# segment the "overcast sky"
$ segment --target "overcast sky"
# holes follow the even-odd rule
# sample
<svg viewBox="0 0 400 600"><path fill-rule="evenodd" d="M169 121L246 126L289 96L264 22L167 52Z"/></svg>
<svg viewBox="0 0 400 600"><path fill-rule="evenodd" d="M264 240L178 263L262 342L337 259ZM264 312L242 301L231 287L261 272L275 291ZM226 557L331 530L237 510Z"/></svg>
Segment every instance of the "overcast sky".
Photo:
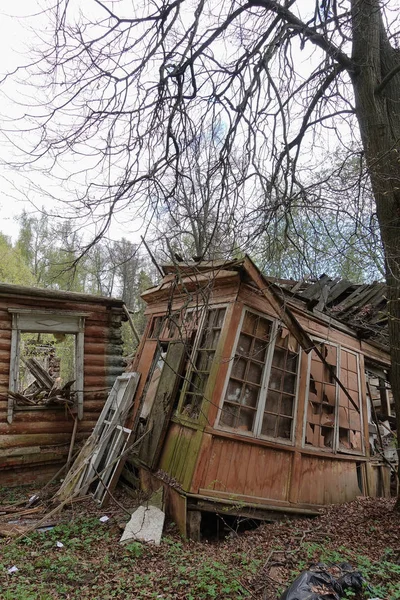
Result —
<svg viewBox="0 0 400 600"><path fill-rule="evenodd" d="M2 59L0 63L0 77L18 67L29 63L31 58L30 49L37 44L36 35L48 27L45 17L41 16L41 6L46 5L46 0L17 0L13 3L7 3L7 8L0 7L0 50ZM10 236L15 240L18 234L18 224L14 218L24 210L38 214L42 206L49 212L54 211L54 203L45 198L38 190L41 185L48 188L48 184L39 173L32 173L26 174L7 168L4 162L13 160L14 152L10 144L5 141L3 135L0 148L0 182L1 186L0 205L0 232ZM11 82L0 87L0 115L2 119L10 119L15 118L24 111L23 105L19 107L10 97L16 99L21 91L16 92L15 84ZM119 222L115 222L109 235L114 238L127 237L137 240L138 234L134 227L124 225L124 222L129 222L129 215L119 217Z"/></svg>

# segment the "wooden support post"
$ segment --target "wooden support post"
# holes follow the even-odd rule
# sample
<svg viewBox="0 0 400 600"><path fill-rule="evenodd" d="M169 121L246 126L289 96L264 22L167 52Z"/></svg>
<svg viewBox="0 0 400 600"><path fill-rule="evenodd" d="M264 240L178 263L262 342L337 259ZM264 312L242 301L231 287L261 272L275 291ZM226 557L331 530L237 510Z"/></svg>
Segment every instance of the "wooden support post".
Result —
<svg viewBox="0 0 400 600"><path fill-rule="evenodd" d="M200 531L202 512L194 510L189 510L187 514L187 532L188 538L194 541L200 541L201 535Z"/></svg>

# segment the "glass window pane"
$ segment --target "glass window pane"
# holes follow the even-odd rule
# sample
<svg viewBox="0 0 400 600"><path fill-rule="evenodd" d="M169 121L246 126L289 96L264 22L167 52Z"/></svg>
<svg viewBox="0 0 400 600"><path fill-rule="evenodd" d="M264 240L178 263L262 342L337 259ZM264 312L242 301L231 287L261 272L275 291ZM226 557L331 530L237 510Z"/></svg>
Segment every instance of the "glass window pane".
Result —
<svg viewBox="0 0 400 600"><path fill-rule="evenodd" d="M249 356L251 347L252 345L252 338L246 335L242 334L241 334L239 338L236 354L244 356Z"/></svg>
<svg viewBox="0 0 400 600"><path fill-rule="evenodd" d="M267 340L269 339L271 324L266 320L260 317L257 326L256 335L257 337L262 339Z"/></svg>
<svg viewBox="0 0 400 600"><path fill-rule="evenodd" d="M286 439L290 439L291 435L292 419L285 417L280 416L278 422L278 429L277 433L278 437L280 437Z"/></svg>
<svg viewBox="0 0 400 600"><path fill-rule="evenodd" d="M296 380L296 376L293 374L284 373L283 382L283 390L284 392L294 394L295 392Z"/></svg>
<svg viewBox="0 0 400 600"><path fill-rule="evenodd" d="M244 390L244 392L242 400L242 404L246 405L247 406L256 407L258 398L259 390L259 388L246 384Z"/></svg>
<svg viewBox="0 0 400 600"><path fill-rule="evenodd" d="M282 415L284 415L293 416L294 398L294 397L282 395L280 411Z"/></svg>
<svg viewBox="0 0 400 600"><path fill-rule="evenodd" d="M258 317L256 314L246 311L242 327L242 331L252 335L255 335L258 321Z"/></svg>
<svg viewBox="0 0 400 600"><path fill-rule="evenodd" d="M288 353L286 361L286 370L292 372L296 372L297 370L297 366L298 354L288 352Z"/></svg>
<svg viewBox="0 0 400 600"><path fill-rule="evenodd" d="M233 362L232 369L232 376L239 379L243 379L244 377L247 364L246 360L242 358L235 358Z"/></svg>
<svg viewBox="0 0 400 600"><path fill-rule="evenodd" d="M273 368L271 370L269 385L269 388L275 390L280 390L282 385L282 378L283 372Z"/></svg>
<svg viewBox="0 0 400 600"><path fill-rule="evenodd" d="M276 437L276 428L278 416L272 415L265 413L263 418L262 431L261 430L262 435L264 435L272 437Z"/></svg>
<svg viewBox="0 0 400 600"><path fill-rule="evenodd" d="M262 375L263 371L263 365L252 362L250 362L249 367L247 378L250 382L254 383L261 384Z"/></svg>
<svg viewBox="0 0 400 600"><path fill-rule="evenodd" d="M242 388L242 384L241 383L231 379L228 384L228 386L225 398L229 401L239 403L240 401L241 392Z"/></svg>
<svg viewBox="0 0 400 600"><path fill-rule="evenodd" d="M233 428L237 426L237 419L239 412L239 407L230 405L225 403L224 407L221 413L220 422L221 425Z"/></svg>
<svg viewBox="0 0 400 600"><path fill-rule="evenodd" d="M268 392L266 402L266 409L268 412L277 413L279 412L279 406L281 395L279 392L271 391L273 390L268 390Z"/></svg>
<svg viewBox="0 0 400 600"><path fill-rule="evenodd" d="M243 408L240 410L237 427L242 430L251 431L253 427L254 418L256 413L252 410Z"/></svg>
<svg viewBox="0 0 400 600"><path fill-rule="evenodd" d="M286 353L284 349L276 348L275 348L273 356L272 365L282 369L285 367L285 361Z"/></svg>
<svg viewBox="0 0 400 600"><path fill-rule="evenodd" d="M268 345L267 343L261 340L255 339L254 344L254 346L252 356L255 360L262 362L264 362L266 358L266 356Z"/></svg>

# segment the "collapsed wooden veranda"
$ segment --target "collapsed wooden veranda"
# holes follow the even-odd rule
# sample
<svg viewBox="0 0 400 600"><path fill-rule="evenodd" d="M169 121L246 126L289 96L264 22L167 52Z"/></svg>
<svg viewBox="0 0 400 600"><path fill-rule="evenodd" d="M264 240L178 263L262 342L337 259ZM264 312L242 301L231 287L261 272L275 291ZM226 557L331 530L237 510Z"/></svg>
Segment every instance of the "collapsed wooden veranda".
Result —
<svg viewBox="0 0 400 600"><path fill-rule="evenodd" d="M360 495L389 495L392 465L396 452L378 443L376 413L389 427L394 422L388 378L390 364L386 336L386 305L384 285L357 286L325 277L316 282L291 282L264 277L249 258L236 261L165 266L163 282L143 294L147 307L148 323L132 368L140 377L130 423L143 440L128 464L138 470L141 485L150 490L164 485L167 497L167 507L182 531L197 537L202 514L209 512L265 518L281 514L315 514L322 505L349 501ZM393 435L387 435L385 444L393 444Z"/></svg>

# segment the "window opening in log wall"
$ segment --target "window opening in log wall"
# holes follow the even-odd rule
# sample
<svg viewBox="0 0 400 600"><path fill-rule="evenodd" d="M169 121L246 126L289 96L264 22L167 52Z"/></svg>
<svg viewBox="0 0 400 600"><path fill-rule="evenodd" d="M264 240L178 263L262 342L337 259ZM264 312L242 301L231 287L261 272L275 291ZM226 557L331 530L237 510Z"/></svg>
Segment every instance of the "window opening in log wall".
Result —
<svg viewBox="0 0 400 600"><path fill-rule="evenodd" d="M61 333L57 334L29 333L23 332L20 338L20 357L19 370L18 393L22 396L16 405L40 406L68 405L74 405L74 392L70 391L67 398L64 393L60 395L56 394L49 394L50 390L37 379L35 367L40 367L49 377L49 382L55 392L58 388L65 392L64 386L71 387L75 379L75 335Z"/></svg>
<svg viewBox="0 0 400 600"><path fill-rule="evenodd" d="M219 426L242 432L252 433L257 437L292 440L294 433L294 420L297 382L299 347L297 342L287 329L270 320L246 310L236 347L219 421Z"/></svg>
<svg viewBox="0 0 400 600"><path fill-rule="evenodd" d="M12 423L14 410L50 409L59 406L76 410L79 419L83 418L83 398L84 376L83 356L84 352L84 322L89 313L79 313L72 311L34 310L22 308L9 308L12 318L12 332L7 421Z"/></svg>
<svg viewBox="0 0 400 600"><path fill-rule="evenodd" d="M305 438L305 445L329 451L354 452L360 453L363 451L360 394L358 355L333 344L316 342L328 365L323 363L313 350L310 355L308 377L308 396ZM339 386L333 375L338 377L352 399L353 403Z"/></svg>

